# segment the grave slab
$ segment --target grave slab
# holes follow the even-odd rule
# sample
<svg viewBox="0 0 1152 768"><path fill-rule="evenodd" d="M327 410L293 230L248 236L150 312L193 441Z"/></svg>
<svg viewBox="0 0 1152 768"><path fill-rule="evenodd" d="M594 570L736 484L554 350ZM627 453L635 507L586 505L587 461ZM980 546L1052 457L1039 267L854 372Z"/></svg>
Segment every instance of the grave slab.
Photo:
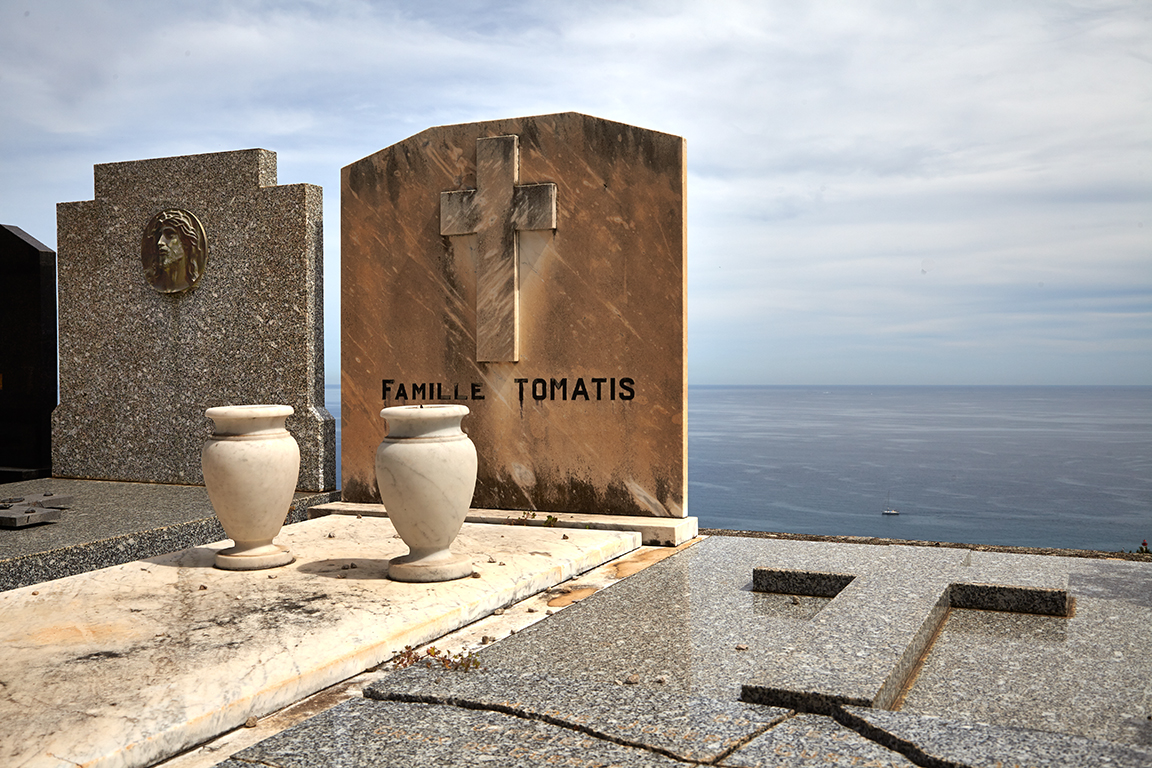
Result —
<svg viewBox="0 0 1152 768"><path fill-rule="evenodd" d="M874 547L842 544L831 561L810 542L779 542L771 567L754 568L753 588L761 591L819 595L833 598L792 645L778 650L778 659L744 686L742 696L746 700L826 714L844 704L891 708L953 605L1065 615L1069 609L1066 572L1056 572L1025 559L990 558L964 550L936 550L905 546Z"/></svg>
<svg viewBox="0 0 1152 768"><path fill-rule="evenodd" d="M215 553L228 541L0 593L0 675L6 693L0 703L0 763L19 765L148 765L387 660L407 645L419 645L639 546L636 533L465 525L453 549L472 558L479 577L436 584L402 584L385 578L389 559L407 551L386 519L330 516L285 527L277 540L297 556L293 565L261 572L227 572L211 567Z"/></svg>
<svg viewBox="0 0 1152 768"><path fill-rule="evenodd" d="M335 490L334 421L323 405L322 189L310 184L276 185L276 153L261 149L248 150L95 165L94 199L58 205L60 402L53 415L53 472L58 477L193 485L203 483L199 451L212 426L203 413L211 406L280 402L296 409L286 425L301 447L300 491Z"/></svg>
<svg viewBox="0 0 1152 768"><path fill-rule="evenodd" d="M22 497L51 492L72 498L70 508L61 511L57 522L14 529L0 529L0 591L30 585L218 541L226 537L203 486L193 486L95 481L60 478L47 478L0 485L0 498ZM339 492L307 493L297 492L285 520L296 523L308 518L308 508L336 497Z"/></svg>
<svg viewBox="0 0 1152 768"><path fill-rule="evenodd" d="M428 742L458 751L427 754L459 764L514 763L524 721L540 723L599 740L601 749L623 746L643 754L675 757L681 765L700 760L719 766L909 765L1074 767L1104 764L1133 768L1149 764L1150 750L1138 734L1098 729L1118 698L1147 716L1144 689L1101 690L1084 670L1071 671L1055 658L1050 678L1069 699L1066 709L1039 731L995 723L1031 706L1003 691L992 695L980 720L841 706L828 716L738 702L741 680L765 666L792 664L794 657L772 652L793 642L842 596L831 598L753 592L750 563L794 564L791 542L712 536L478 652L481 670L410 669L389 673L369 686L368 695L379 699L331 710L325 719L314 718L235 756L230 768L253 764L311 766L339 760L342 744L348 754L362 756L339 765L387 765L384 755L423 754ZM1073 617L949 609L952 614L977 613L1059 622L1071 628L1087 605L1127 600L1133 624L1152 621L1152 609L1138 605L1152 563L1115 563L1111 561L1029 556L994 557L964 567L1043 585L1065 579L1078 602ZM806 554L815 565L861 574L871 561L878 569L907 554L885 546L862 546L816 543ZM1115 636L1104 625L1088 625L1102 654L1121 649L1138 668L1152 657L1152 649L1122 628ZM456 741L450 725L480 715L502 717L512 736L486 733L482 751ZM987 670L977 665L950 679L958 697L978 702L988 695L977 685ZM925 575L957 566L947 550L925 549ZM534 764L566 761L570 753L542 742ZM358 726L370 711L370 723L403 722L399 731ZM1097 710L1094 724L1077 718L1073 709ZM588 761L607 760L595 745L587 745ZM612 758L627 766L637 753ZM890 607L880 602L872 611L885 616Z"/></svg>
<svg viewBox="0 0 1152 768"><path fill-rule="evenodd" d="M606 530L635 531L640 532L644 546L678 546L698 535L698 517L676 518L656 518L636 516L532 512L528 510L508 510L470 509L466 517L466 522ZM317 517L327 514L344 514L387 517L387 512L384 505L338 501L312 507L309 511L310 516Z"/></svg>
<svg viewBox="0 0 1152 768"><path fill-rule="evenodd" d="M341 185L342 291L342 467L344 499L360 503L380 502L373 469L375 450L387 432L379 410L395 404L453 401L472 409L462 426L476 444L480 461L474 504L477 508L680 518L686 516L685 219L685 142L678 137L573 112L431 128L343 168Z"/></svg>
<svg viewBox="0 0 1152 768"><path fill-rule="evenodd" d="M955 609L946 620L900 710L906 712L995 723L1003 726L1069 732L1152 748L1152 564L1051 557L1043 561L1067 570L1069 589L1076 597L1075 614L1068 620L1047 616Z"/></svg>
<svg viewBox="0 0 1152 768"><path fill-rule="evenodd" d="M1 225L0 230L0 483L30 479L51 475L51 414L56 405L57 379L56 253L17 226Z"/></svg>
<svg viewBox="0 0 1152 768"><path fill-rule="evenodd" d="M1077 603L1071 617L953 609L920 674L912 679L905 707L921 715L967 710L975 721L1141 744L1148 734L1131 726L1150 715L1145 671L1152 662L1152 648L1142 627L1152 626L1152 613L1144 589L1152 578L1152 563L974 552L929 548L910 554L907 547L833 544L732 537L710 537L584 600L575 607L504 640L483 653L492 668L614 685L634 677L637 686L729 701L740 701L745 683L760 680L818 680L831 694L847 696L857 683L852 664L868 663L867 654L890 653L895 640L907 637L897 596L851 606L835 606L849 591L835 598L758 593L752 590L752 564L771 564L784 568L810 563L814 571L867 573L892 568L894 559L921 566L908 575L915 581L934 578L950 569L970 570L977 584L993 577L1042 588L1065 584ZM1045 632L1016 635L1004 629L1020 646L997 643L984 655L985 634L957 632L951 643L955 648L937 666L932 659L949 635L948 624L961 614L1016 618L1050 627ZM1040 709L987 673L992 663L1021 665L1012 680L1029 692L1050 686L1054 693L1034 699L1049 704ZM815 637L848 666L843 688L835 687L839 669L798 666L823 657L812 652ZM1075 643L1052 643L1056 632L1079 637ZM905 593L912 599L921 587L912 584ZM833 625L843 628L843 637L828 633ZM1040 654L1034 664L1022 661L1029 654ZM917 699L922 685L931 695ZM1107 658L1124 659L1104 666Z"/></svg>

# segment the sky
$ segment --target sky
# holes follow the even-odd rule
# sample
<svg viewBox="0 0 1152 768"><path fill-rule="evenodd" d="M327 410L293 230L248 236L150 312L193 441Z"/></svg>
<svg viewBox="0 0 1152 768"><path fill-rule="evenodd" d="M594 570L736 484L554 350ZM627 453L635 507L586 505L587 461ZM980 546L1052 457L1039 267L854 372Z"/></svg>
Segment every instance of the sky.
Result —
<svg viewBox="0 0 1152 768"><path fill-rule="evenodd" d="M215 2L0 0L0 219L56 248L55 203L93 199L93 164L260 147L277 152L280 184L308 182L324 187L326 380L339 381L339 168L432 126L572 110L686 137L688 165L688 372L690 384L849 385L853 384L1152 385L1152 2L811 2L785 1L389 2Z"/></svg>

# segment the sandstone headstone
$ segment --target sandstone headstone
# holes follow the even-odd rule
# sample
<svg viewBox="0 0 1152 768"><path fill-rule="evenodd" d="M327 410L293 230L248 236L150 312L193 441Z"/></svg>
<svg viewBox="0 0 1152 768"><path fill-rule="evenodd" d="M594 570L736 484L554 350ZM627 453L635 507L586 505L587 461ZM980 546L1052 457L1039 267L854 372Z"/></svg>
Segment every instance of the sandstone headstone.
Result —
<svg viewBox="0 0 1152 768"><path fill-rule="evenodd" d="M60 404L53 416L53 470L56 476L167 483L202 484L200 449L212 426L203 413L209 406L280 402L296 409L287 425L301 449L300 490L334 489L334 421L323 406L322 189L310 184L276 185L276 153L254 148L249 150L95 165L95 200L58 205L60 312Z"/></svg>
<svg viewBox="0 0 1152 768"><path fill-rule="evenodd" d="M347 166L342 171L342 469L345 501L378 501L373 454L387 431L378 411L390 405L457 402L472 409L462 424L477 446L480 465L473 507L679 517L686 516L685 335L685 146L683 138L574 113L432 128Z"/></svg>
<svg viewBox="0 0 1152 768"><path fill-rule="evenodd" d="M56 328L56 253L16 226L3 225L0 229L0 483L46 476L51 472L51 412L56 405L57 385Z"/></svg>

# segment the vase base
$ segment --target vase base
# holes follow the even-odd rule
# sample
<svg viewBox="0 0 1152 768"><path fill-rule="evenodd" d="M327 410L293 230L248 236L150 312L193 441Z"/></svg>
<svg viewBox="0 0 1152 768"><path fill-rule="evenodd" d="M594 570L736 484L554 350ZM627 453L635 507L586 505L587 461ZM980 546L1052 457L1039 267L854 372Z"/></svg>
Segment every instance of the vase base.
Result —
<svg viewBox="0 0 1152 768"><path fill-rule="evenodd" d="M391 559L387 576L392 580L404 582L435 582L446 581L469 577L473 572L471 558L463 555L451 555L450 557L429 562L427 558L410 561L411 554Z"/></svg>
<svg viewBox="0 0 1152 768"><path fill-rule="evenodd" d="M273 544L242 552L237 552L238 548L234 547L220 551L215 558L215 567L225 570L244 571L265 569L283 566L294 562L295 557L283 546Z"/></svg>

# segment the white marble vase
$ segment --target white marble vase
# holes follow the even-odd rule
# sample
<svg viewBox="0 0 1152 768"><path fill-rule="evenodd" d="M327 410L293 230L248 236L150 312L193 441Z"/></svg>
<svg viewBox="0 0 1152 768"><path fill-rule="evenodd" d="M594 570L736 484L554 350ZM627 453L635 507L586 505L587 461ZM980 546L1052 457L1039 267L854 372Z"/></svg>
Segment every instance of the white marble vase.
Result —
<svg viewBox="0 0 1152 768"><path fill-rule="evenodd" d="M449 548L462 526L474 493L477 471L476 447L460 427L461 419L470 411L465 405L398 406L380 411L390 430L376 452L375 471L380 494L391 523L410 550L407 555L392 559L388 576L396 581L415 582L444 581L471 576L473 566L469 557L452 554Z"/></svg>
<svg viewBox="0 0 1152 768"><path fill-rule="evenodd" d="M295 559L286 548L273 543L289 511L299 474L300 456L298 444L285 427L285 419L295 411L290 405L240 405L208 408L204 414L214 422L215 431L202 448L203 475L210 499L223 528L236 545L216 553L215 566L227 570L256 570L289 564Z"/></svg>

